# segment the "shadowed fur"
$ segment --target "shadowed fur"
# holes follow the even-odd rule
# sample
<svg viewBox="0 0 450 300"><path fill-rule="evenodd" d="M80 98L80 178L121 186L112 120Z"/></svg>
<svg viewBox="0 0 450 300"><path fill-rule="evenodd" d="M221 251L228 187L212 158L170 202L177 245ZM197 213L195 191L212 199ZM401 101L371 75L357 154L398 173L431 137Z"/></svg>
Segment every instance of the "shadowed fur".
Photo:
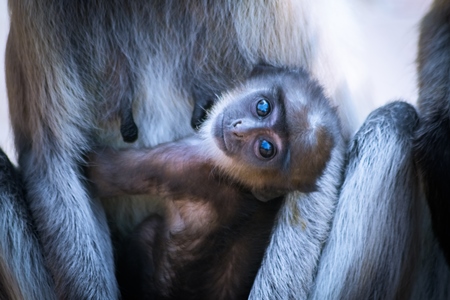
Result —
<svg viewBox="0 0 450 300"><path fill-rule="evenodd" d="M419 96L418 103L421 122L415 138L415 156L423 182L425 194L430 208L433 221L433 228L446 255L447 260L450 264L450 220L448 216L450 212L450 112L450 12L450 2L436 0L433 4L432 8L422 21L419 45L418 62Z"/></svg>

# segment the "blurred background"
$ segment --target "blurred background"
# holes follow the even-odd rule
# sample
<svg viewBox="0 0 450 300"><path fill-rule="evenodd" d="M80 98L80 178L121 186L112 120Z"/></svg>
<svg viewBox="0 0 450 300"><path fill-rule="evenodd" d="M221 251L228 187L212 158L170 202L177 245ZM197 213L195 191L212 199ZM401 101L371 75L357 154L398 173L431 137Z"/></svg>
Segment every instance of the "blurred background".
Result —
<svg viewBox="0 0 450 300"><path fill-rule="evenodd" d="M360 33L364 40L365 55L364 59L369 71L369 82L367 87L367 94L372 96L368 99L363 99L364 105L360 107L359 113L362 117L375 108L389 101L400 99L415 103L417 99L415 58L419 24L421 18L426 12L432 0L351 0L355 4L354 8ZM7 0L0 0L0 146L14 162L16 157L13 148L12 135L9 123L4 68L4 57L6 41L9 28L9 23L7 5Z"/></svg>

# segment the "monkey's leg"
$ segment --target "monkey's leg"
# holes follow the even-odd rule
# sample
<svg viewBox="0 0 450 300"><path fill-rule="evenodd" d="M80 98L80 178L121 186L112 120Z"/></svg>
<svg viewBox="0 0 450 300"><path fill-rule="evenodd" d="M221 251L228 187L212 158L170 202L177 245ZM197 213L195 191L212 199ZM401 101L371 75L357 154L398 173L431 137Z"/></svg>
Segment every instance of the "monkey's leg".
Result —
<svg viewBox="0 0 450 300"><path fill-rule="evenodd" d="M433 243L428 241L426 228L428 213L421 192L412 154L412 138L418 123L418 118L414 108L408 104L400 102L394 102L375 111L371 114L351 141L348 156L348 164L330 235L321 258L313 292L310 299L395 299L399 298L438 299L442 296L433 288L427 291L433 284L440 285L449 273L445 271L439 279L430 280L436 273L433 264L442 257L434 253ZM419 275L430 271L429 275L419 279ZM418 282L423 279L429 283ZM427 254L434 254L431 258Z"/></svg>
<svg viewBox="0 0 450 300"><path fill-rule="evenodd" d="M0 148L0 266L0 299L56 299L54 291L54 285L45 266L39 243L35 235L33 225L26 206L21 178L2 150Z"/></svg>
<svg viewBox="0 0 450 300"><path fill-rule="evenodd" d="M153 299L156 291L154 274L155 272L155 261L158 261L158 251L162 245L162 240L164 221L159 215L151 215L144 220L135 230L122 245L118 260L117 269L117 276L121 292L123 299L142 299L145 294L145 299Z"/></svg>
<svg viewBox="0 0 450 300"><path fill-rule="evenodd" d="M27 39L21 38L20 22L14 21L19 11L14 12L6 52L6 67L8 95L16 148L19 155L18 159L23 178L28 205L45 260L46 265L54 281L56 293L59 299L115 299L119 296L114 271L113 252L105 214L99 202L88 195L80 170L81 156L88 146L88 135L92 121L90 113L91 109L82 99L83 91L76 80L74 73L66 73L62 62L71 63L52 55L58 51L50 48L56 43L45 43L46 38L39 36L39 32L32 31L34 42L40 45L35 47L23 46ZM25 268L33 268L32 263L24 260ZM27 31L35 29L35 27L29 26L21 29ZM36 299L47 299L52 297L41 296ZM73 65L66 68L76 70ZM51 34L45 30L40 30L46 34ZM37 275L43 280L45 276ZM52 76L57 73L58 79Z"/></svg>
<svg viewBox="0 0 450 300"><path fill-rule="evenodd" d="M450 25L449 21L450 15L450 3L445 1L435 1L433 8L422 21L419 45L418 67L419 75L419 95L418 104L421 121L415 140L415 155L424 187L425 194L431 211L434 231L446 256L447 262L450 263L450 139Z"/></svg>

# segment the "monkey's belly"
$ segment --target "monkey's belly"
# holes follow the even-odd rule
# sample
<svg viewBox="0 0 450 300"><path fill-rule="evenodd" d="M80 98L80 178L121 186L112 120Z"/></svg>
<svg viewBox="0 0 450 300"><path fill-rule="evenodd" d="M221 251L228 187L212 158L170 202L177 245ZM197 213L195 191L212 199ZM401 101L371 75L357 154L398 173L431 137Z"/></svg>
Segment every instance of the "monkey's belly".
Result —
<svg viewBox="0 0 450 300"><path fill-rule="evenodd" d="M105 209L112 234L117 240L120 240L126 236L140 223L149 215L153 213L164 215L165 210L164 201L159 198L146 195L142 195L138 196L118 197L113 198L100 199Z"/></svg>

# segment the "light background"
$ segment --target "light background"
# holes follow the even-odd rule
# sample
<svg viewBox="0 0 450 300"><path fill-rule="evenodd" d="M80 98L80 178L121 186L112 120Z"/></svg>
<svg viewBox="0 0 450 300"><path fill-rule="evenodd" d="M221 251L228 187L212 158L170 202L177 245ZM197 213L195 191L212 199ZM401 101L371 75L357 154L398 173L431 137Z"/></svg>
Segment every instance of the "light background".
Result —
<svg viewBox="0 0 450 300"><path fill-rule="evenodd" d="M416 68L415 63L417 39L420 18L425 14L432 0L351 0L357 4L355 10L360 31L365 41L364 47L368 50L365 59L369 69L370 80L366 90L373 98L363 105L360 112L364 117L367 112L391 100L402 99L415 104L417 98L416 79ZM7 0L0 0L0 146L14 162L16 157L13 148L12 134L9 123L4 68L4 57L6 41L9 28L9 23L7 5Z"/></svg>

